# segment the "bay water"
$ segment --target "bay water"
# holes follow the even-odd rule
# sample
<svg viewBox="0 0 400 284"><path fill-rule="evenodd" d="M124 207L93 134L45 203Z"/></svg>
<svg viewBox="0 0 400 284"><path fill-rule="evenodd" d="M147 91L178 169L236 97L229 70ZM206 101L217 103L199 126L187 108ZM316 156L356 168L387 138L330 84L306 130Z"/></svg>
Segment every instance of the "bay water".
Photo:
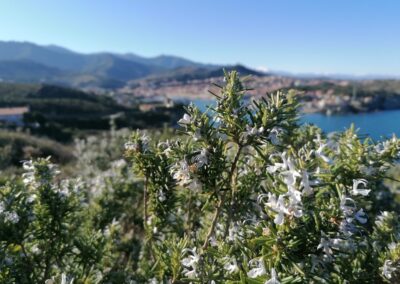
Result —
<svg viewBox="0 0 400 284"><path fill-rule="evenodd" d="M362 136L369 136L374 139L377 140L384 138L388 138L395 134L400 137L400 110L388 110L386 111L372 112L368 113L348 114L326 115L318 113L306 114L301 114L300 119L301 123L306 123L313 124L319 127L327 133L338 131L342 131L349 128L353 123L358 130L358 134ZM193 103L200 109L204 111L208 106L216 104L214 100L194 100Z"/></svg>

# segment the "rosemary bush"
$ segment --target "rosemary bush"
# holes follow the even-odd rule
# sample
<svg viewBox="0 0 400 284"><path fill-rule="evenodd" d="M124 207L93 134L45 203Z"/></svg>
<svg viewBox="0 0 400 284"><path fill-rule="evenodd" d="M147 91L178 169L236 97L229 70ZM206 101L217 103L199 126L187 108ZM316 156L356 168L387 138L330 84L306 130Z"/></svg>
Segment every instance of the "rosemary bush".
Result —
<svg viewBox="0 0 400 284"><path fill-rule="evenodd" d="M372 283L400 281L398 273L400 247L398 243L400 236L397 205L393 200L393 194L384 186L383 181L389 168L399 158L400 142L395 138L376 144L369 138L361 140L353 129L326 137L314 126L299 126L297 119L297 103L293 94L278 93L247 103L243 98L246 91L236 72L226 73L224 86L220 86L220 93L216 94L217 106L204 113L191 104L187 109L187 114L178 122L187 138L179 140L151 143L148 137L136 132L126 145L127 156L131 158L135 173L144 178L144 225L146 236L143 246L138 273L142 278L138 282L150 279L155 283Z"/></svg>
<svg viewBox="0 0 400 284"><path fill-rule="evenodd" d="M400 142L396 137L380 142L359 138L354 128L326 136L315 126L299 125L295 94L278 92L252 101L244 100L246 90L235 71L225 74L225 82L216 96L217 105L204 112L192 105L187 107L187 112L179 122L181 134L161 142L159 136L136 131L125 145L125 160L118 156L125 132L118 133L113 130L110 135L77 142L78 172L80 179L62 179L57 167L47 159L24 162L25 174L19 179L10 180L0 191L0 283L90 284L95 283L248 283L256 284L299 283L400 283L400 238L399 207L396 180L390 178L398 168L392 166L400 157Z"/></svg>
<svg viewBox="0 0 400 284"><path fill-rule="evenodd" d="M26 171L23 175L22 183L9 183L0 189L0 251L1 257L0 268L0 279L2 283L43 283L53 276L60 274L64 271L77 276L84 280L92 275L99 267L107 244L107 240L102 233L92 230L85 215L87 204L82 194L83 186L79 180L55 180L59 172L55 165L50 163L48 159L40 159L36 161L26 161L23 166Z"/></svg>

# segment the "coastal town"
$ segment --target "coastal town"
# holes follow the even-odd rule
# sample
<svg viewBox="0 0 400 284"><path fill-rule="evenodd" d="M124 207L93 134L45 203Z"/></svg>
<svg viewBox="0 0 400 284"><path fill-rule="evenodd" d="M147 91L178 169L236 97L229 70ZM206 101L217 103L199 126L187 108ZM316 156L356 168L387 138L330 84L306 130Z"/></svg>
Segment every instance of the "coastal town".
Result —
<svg viewBox="0 0 400 284"><path fill-rule="evenodd" d="M280 90L295 90L302 105L302 111L306 113L323 113L328 115L338 113L354 113L396 109L400 109L400 82L397 80L388 80L384 81L374 80L365 80L361 81L351 80L317 79L305 79L272 75L259 76L255 75L248 77L245 81L246 87L250 89L247 94L255 97L260 96ZM222 83L222 77L211 77L213 78L186 80L184 81L172 79L168 80L137 80L113 92L113 96L122 103L137 102L138 99L145 100L146 104L153 99L157 103L166 99L179 100L183 99L192 100L209 100L214 98L211 92L215 92Z"/></svg>

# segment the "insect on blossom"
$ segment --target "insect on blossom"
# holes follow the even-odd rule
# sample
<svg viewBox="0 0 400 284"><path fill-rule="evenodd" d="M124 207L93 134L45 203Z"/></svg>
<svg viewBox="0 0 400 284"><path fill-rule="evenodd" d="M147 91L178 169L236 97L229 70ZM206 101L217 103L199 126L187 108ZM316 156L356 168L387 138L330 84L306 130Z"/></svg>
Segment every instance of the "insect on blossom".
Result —
<svg viewBox="0 0 400 284"><path fill-rule="evenodd" d="M179 165L177 165L174 167L178 169L173 173L173 178L179 182L177 183L181 186L183 186L189 183L190 183L191 179L190 174L190 169L189 165L186 160L184 160L179 162Z"/></svg>

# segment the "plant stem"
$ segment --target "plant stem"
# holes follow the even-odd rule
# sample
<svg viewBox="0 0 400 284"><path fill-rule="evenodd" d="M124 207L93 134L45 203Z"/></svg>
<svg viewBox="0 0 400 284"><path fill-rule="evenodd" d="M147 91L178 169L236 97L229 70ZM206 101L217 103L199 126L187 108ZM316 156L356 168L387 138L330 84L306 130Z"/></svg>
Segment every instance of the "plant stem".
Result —
<svg viewBox="0 0 400 284"><path fill-rule="evenodd" d="M230 205L228 209L228 216L224 234L224 238L228 235L230 224L233 216L233 209L235 206L235 196L237 185L237 172L236 170L241 151L243 147L242 145L238 144L238 150L237 152L234 160L231 167L230 174L231 180L230 178L231 196Z"/></svg>
<svg viewBox="0 0 400 284"><path fill-rule="evenodd" d="M212 223L205 240L203 245L203 249L207 248L209 243L209 239L212 237L217 222L220 214L225 203L226 195L225 191L221 196L220 200L218 204L213 218ZM234 198L234 193L236 186L236 182L235 173L237 165L240 155L240 153L243 147L242 145L238 144L238 150L235 156L231 166L230 173L231 191L232 189L231 198ZM230 207L229 211L228 220L229 223L227 225L229 228L229 225L232 213L232 209ZM226 230L225 234L228 231ZM233 187L231 186L234 185Z"/></svg>
<svg viewBox="0 0 400 284"><path fill-rule="evenodd" d="M145 175L144 188L143 196L144 208L144 226L145 230L147 229L148 211L147 202L148 204L148 195L147 197L148 191L148 180L147 175Z"/></svg>
<svg viewBox="0 0 400 284"><path fill-rule="evenodd" d="M23 243L20 244L20 245L23 253L27 261L27 262L29 269L30 274L32 274L31 276L37 281L39 280L34 270L35 266L33 262L27 253L27 252ZM27 278L28 278L32 279L30 278L27 274Z"/></svg>
<svg viewBox="0 0 400 284"><path fill-rule="evenodd" d="M220 214L225 201L226 193L224 192L221 196L221 198L217 206L212 222L211 226L206 237L203 245L203 249L207 249L209 243L209 239L212 237L218 218Z"/></svg>
<svg viewBox="0 0 400 284"><path fill-rule="evenodd" d="M192 230L193 226L192 221L191 223L192 213L191 215L192 209L192 193L190 190L189 192L188 206L187 221L188 219L187 223L186 234L189 235Z"/></svg>

